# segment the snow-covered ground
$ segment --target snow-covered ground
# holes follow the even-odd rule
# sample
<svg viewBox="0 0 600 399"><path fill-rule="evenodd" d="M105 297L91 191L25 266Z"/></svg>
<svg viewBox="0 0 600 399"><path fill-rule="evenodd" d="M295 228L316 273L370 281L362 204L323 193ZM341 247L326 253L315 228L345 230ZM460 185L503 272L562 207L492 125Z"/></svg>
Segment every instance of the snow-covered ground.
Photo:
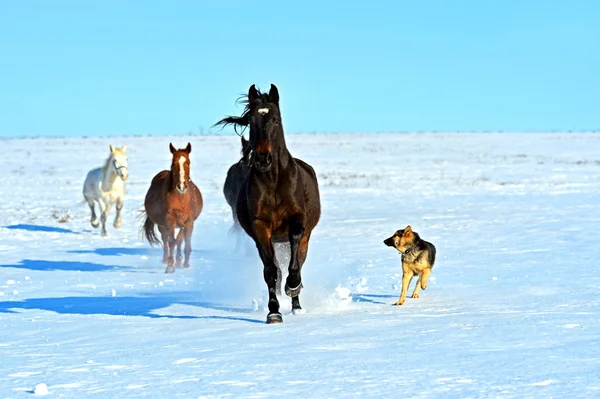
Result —
<svg viewBox="0 0 600 399"><path fill-rule="evenodd" d="M599 269L600 134L374 134L288 135L287 142L292 154L311 163L319 175L323 213L313 237L304 269L301 299L306 315L291 315L289 298L282 299L283 325L265 325L263 268L249 238L229 232L233 219L221 191L227 168L239 157L239 138L233 135L205 136L2 140L0 208L0 398L25 398L48 392L48 397L81 398L149 397L154 398L303 398L385 397L390 398L490 398L600 397L600 273ZM169 141L178 147L193 143L191 175L203 193L205 205L194 232L191 268L168 276L160 262L161 250L141 241L139 212L152 176L170 164ZM128 146L130 174L121 230L109 226L107 239L90 226L88 206L80 204L82 183L88 170L103 164L110 144ZM401 307L392 306L399 294L400 256L381 241L407 224L437 247L438 257L428 289Z"/></svg>

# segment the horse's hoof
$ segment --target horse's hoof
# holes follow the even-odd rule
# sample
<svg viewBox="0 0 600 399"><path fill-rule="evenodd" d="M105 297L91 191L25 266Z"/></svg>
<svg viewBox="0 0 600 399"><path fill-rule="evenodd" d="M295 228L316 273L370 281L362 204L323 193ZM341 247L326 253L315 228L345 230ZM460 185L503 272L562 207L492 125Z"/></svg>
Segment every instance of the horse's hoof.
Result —
<svg viewBox="0 0 600 399"><path fill-rule="evenodd" d="M180 267L182 266L182 259L180 258L178 258L175 263L175 266Z"/></svg>
<svg viewBox="0 0 600 399"><path fill-rule="evenodd" d="M170 266L166 268L165 273L171 274L175 272L175 268L172 266Z"/></svg>
<svg viewBox="0 0 600 399"><path fill-rule="evenodd" d="M300 293L303 286L301 282L297 287L293 288L290 288L286 283L285 288L286 295L287 295L292 298L297 297Z"/></svg>
<svg viewBox="0 0 600 399"><path fill-rule="evenodd" d="M282 315L279 313L272 313L268 314L266 323L269 324L274 324L283 323Z"/></svg>
<svg viewBox="0 0 600 399"><path fill-rule="evenodd" d="M92 221L91 220L91 224L94 228L98 228L99 226L99 222L96 220Z"/></svg>
<svg viewBox="0 0 600 399"><path fill-rule="evenodd" d="M121 228L121 222L116 222L112 225L117 229Z"/></svg>
<svg viewBox="0 0 600 399"><path fill-rule="evenodd" d="M103 237L107 237L107 232L105 231L101 231L101 236Z"/></svg>
<svg viewBox="0 0 600 399"><path fill-rule="evenodd" d="M292 314L297 315L301 315L306 313L306 310L302 308L293 308L292 310Z"/></svg>
<svg viewBox="0 0 600 399"><path fill-rule="evenodd" d="M183 265L183 268L187 269L191 266L189 265L191 264L187 263Z"/></svg>

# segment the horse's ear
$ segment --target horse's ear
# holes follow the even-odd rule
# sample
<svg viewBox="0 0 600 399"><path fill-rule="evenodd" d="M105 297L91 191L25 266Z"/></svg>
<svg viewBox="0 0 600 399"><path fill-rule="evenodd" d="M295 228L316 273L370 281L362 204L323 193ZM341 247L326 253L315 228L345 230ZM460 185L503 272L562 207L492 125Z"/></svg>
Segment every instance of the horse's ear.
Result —
<svg viewBox="0 0 600 399"><path fill-rule="evenodd" d="M126 152L127 146L125 143L121 148L121 150L124 154Z"/></svg>
<svg viewBox="0 0 600 399"><path fill-rule="evenodd" d="M176 150L172 144L171 142L169 145L170 151L173 155L176 151Z"/></svg>
<svg viewBox="0 0 600 399"><path fill-rule="evenodd" d="M277 87L273 84L271 84L271 87L269 93L269 98L270 102L277 104L279 107L279 95Z"/></svg>
<svg viewBox="0 0 600 399"><path fill-rule="evenodd" d="M115 150L113 146L114 145L109 145L109 147L111 154L115 152Z"/></svg>
<svg viewBox="0 0 600 399"><path fill-rule="evenodd" d="M187 146L186 146L185 150L188 154L191 153L192 147L191 148L191 143L188 142Z"/></svg>
<svg viewBox="0 0 600 399"><path fill-rule="evenodd" d="M243 137L245 136L241 136L241 137L242 152L245 152L248 147L249 143L250 142Z"/></svg>
<svg viewBox="0 0 600 399"><path fill-rule="evenodd" d="M249 103L251 103L259 97L259 94L254 84L252 84L249 89L248 95L248 99Z"/></svg>

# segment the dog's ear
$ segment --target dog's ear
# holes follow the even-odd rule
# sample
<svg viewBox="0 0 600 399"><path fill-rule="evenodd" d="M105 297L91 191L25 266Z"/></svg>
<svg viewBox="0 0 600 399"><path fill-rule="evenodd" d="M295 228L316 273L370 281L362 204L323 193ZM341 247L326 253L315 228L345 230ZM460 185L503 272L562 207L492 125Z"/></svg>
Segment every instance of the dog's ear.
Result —
<svg viewBox="0 0 600 399"><path fill-rule="evenodd" d="M403 236L408 237L412 234L412 228L409 224L404 230Z"/></svg>

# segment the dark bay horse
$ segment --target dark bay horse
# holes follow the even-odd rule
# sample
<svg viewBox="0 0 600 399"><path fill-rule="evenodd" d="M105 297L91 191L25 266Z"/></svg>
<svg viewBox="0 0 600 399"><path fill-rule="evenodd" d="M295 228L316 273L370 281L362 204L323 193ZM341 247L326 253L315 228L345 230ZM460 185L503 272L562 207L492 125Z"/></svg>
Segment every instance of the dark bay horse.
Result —
<svg viewBox="0 0 600 399"><path fill-rule="evenodd" d="M243 156L249 166L248 176L241 182L235 210L239 223L244 230L255 242L264 267L264 278L268 288L269 297L267 323L281 323L283 320L280 312L276 286L279 273L273 243L290 242L290 260L285 287L286 294L292 298L292 311L296 313L302 311L299 300L299 295L302 288L301 268L306 259L311 233L319 220L321 211L319 190L316 174L312 167L303 161L292 156L286 146L279 105L279 94L276 86L272 84L268 94L259 92L253 84L249 89L244 112L240 117L226 117L214 125L249 127L249 151Z"/></svg>
<svg viewBox="0 0 600 399"><path fill-rule="evenodd" d="M223 193L226 200L231 209L235 228L240 225L237 219L236 208L238 194L240 190L244 180L248 173L249 169L249 162L248 162L250 150L248 141L241 135L241 143L242 147L241 151L242 157L239 161L229 167L223 188Z"/></svg>
<svg viewBox="0 0 600 399"><path fill-rule="evenodd" d="M203 199L200 191L190 178L190 162L191 144L188 142L186 149L175 149L172 144L168 145L173 155L171 169L162 171L155 175L147 192L144 203L146 216L142 229L142 233L151 245L159 245L160 241L156 235L154 227L156 224L160 233L164 249L163 262L167 264L166 273L174 273L174 265L181 266L182 261L181 250L182 243L185 239L185 254L184 267L189 267L189 259L191 251L191 238L195 221L201 213L203 206ZM174 251L177 244L177 251L176 264L174 260ZM176 237L175 232L176 228L180 229Z"/></svg>

